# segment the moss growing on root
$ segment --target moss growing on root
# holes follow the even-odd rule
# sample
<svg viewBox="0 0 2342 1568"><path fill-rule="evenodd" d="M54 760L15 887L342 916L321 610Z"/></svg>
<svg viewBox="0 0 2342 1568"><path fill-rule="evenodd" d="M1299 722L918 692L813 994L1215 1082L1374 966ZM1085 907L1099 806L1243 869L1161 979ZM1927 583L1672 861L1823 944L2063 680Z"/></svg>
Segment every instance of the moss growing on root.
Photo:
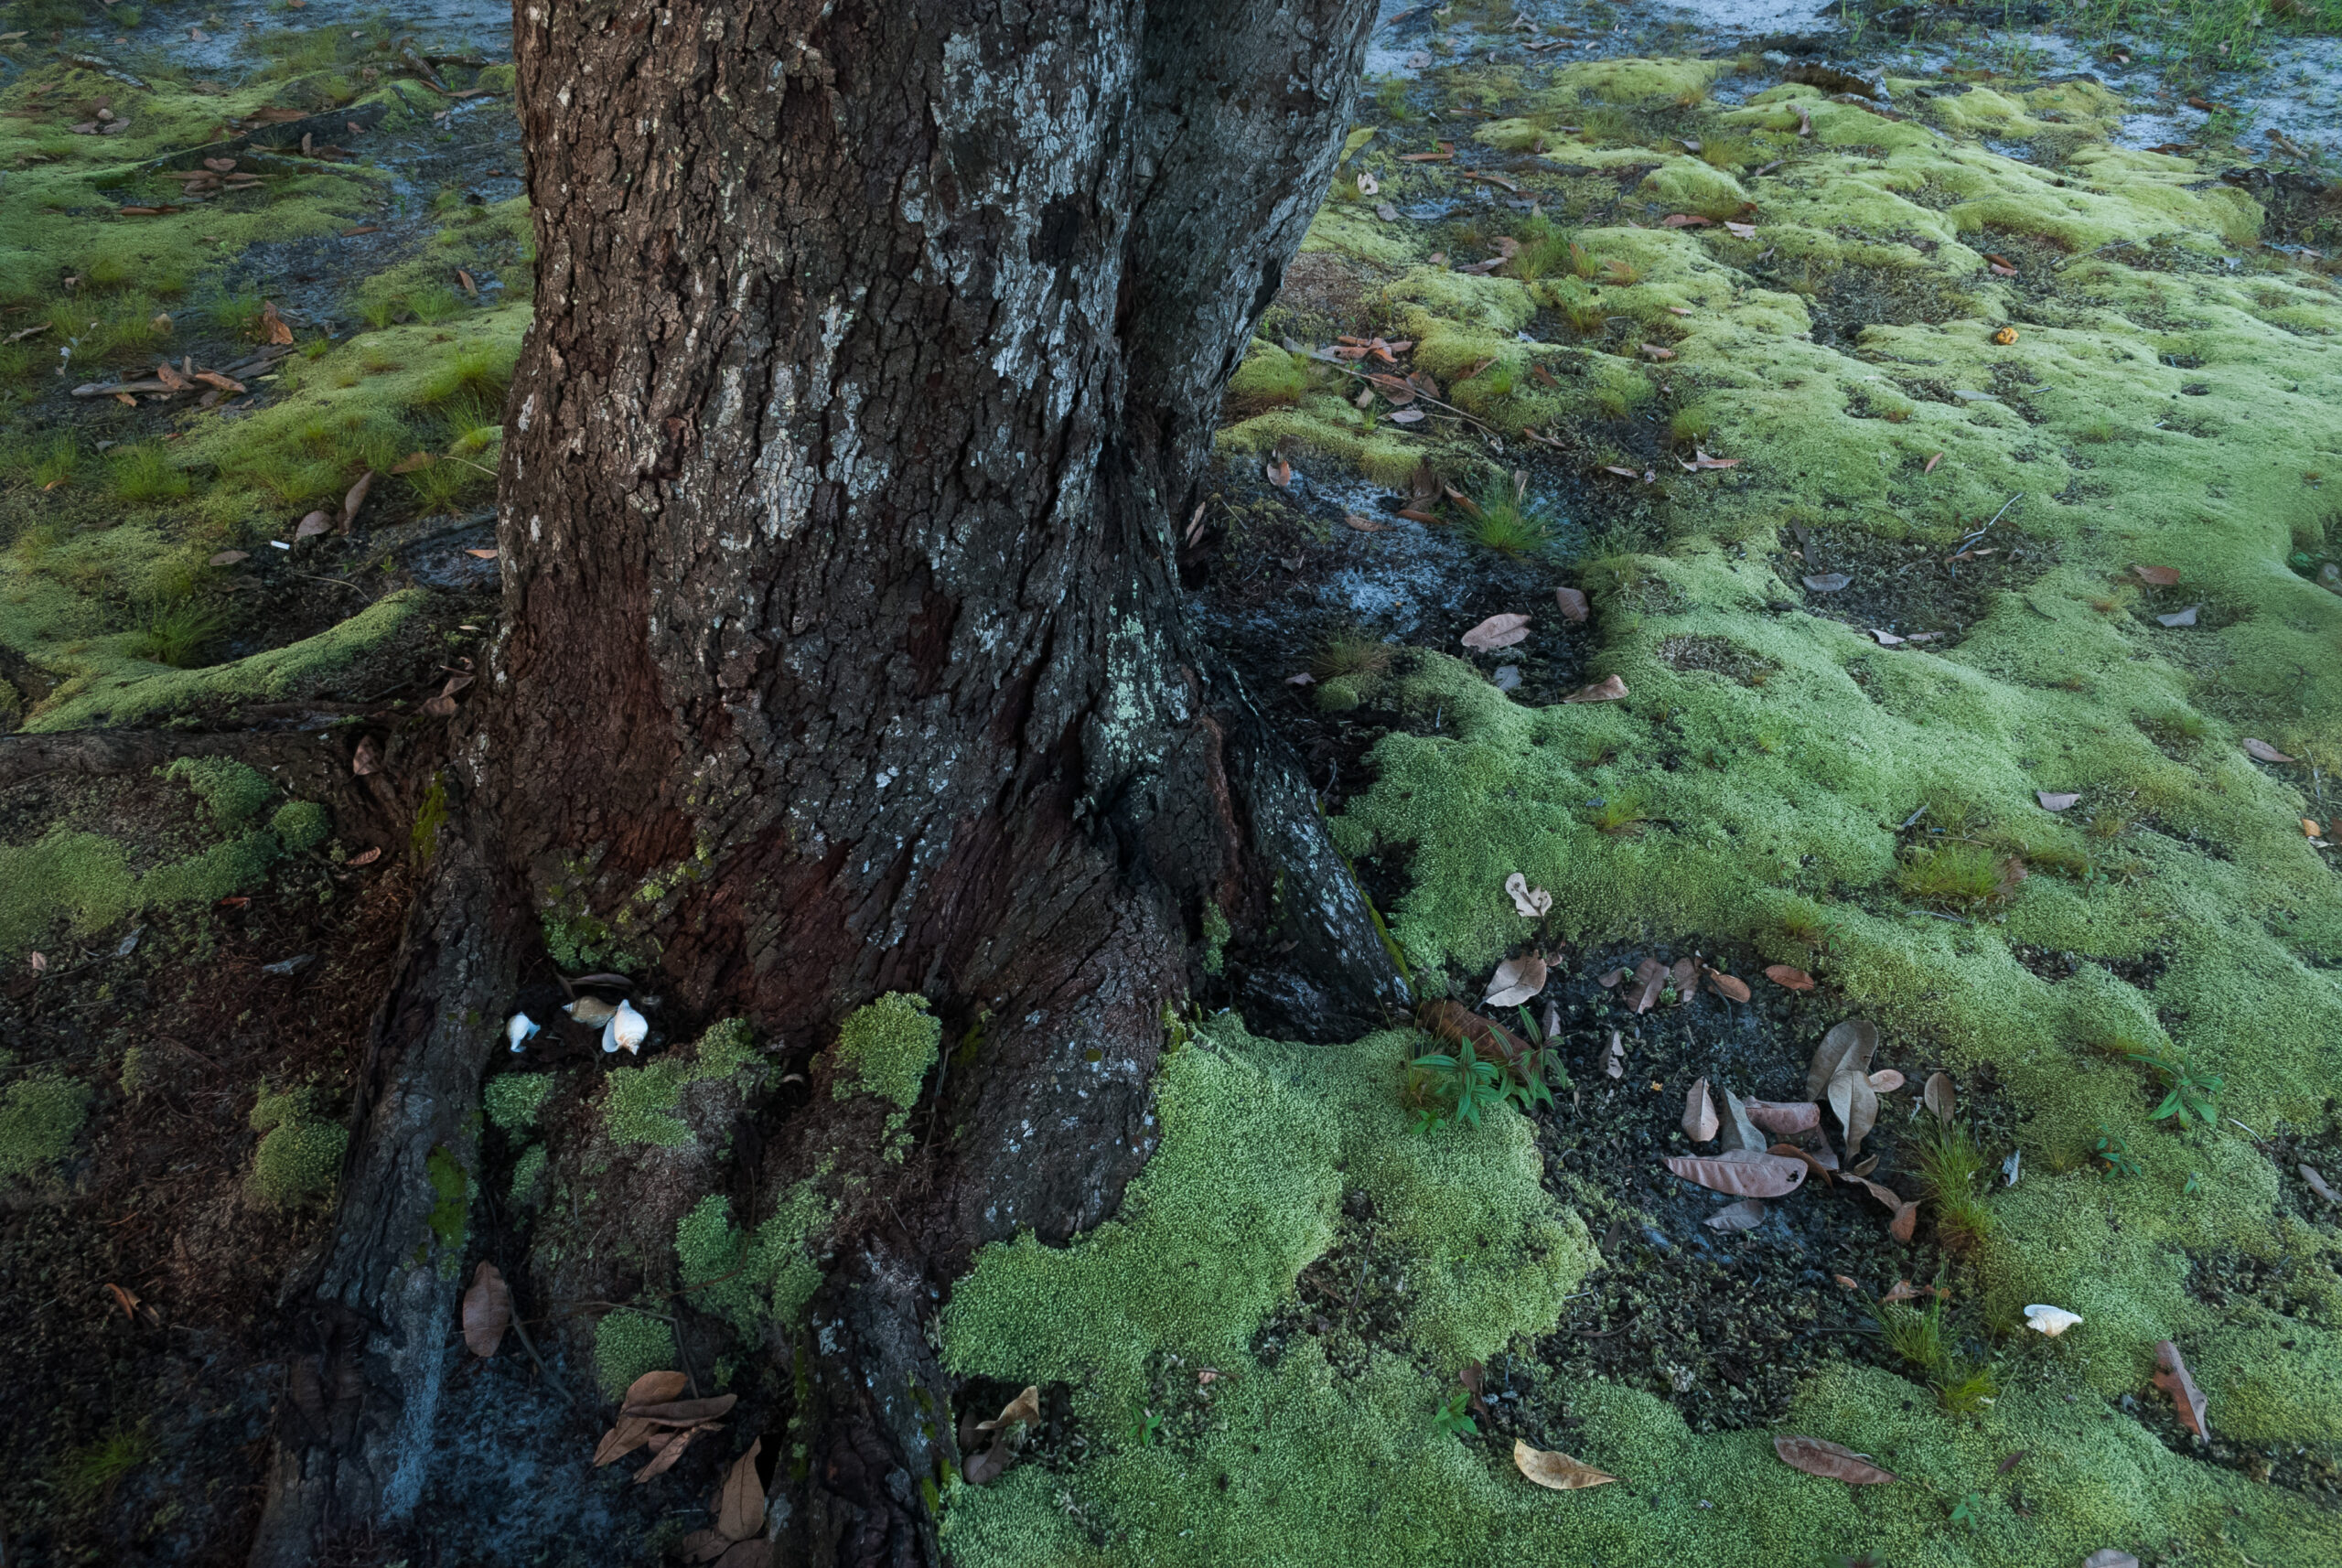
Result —
<svg viewBox="0 0 2342 1568"><path fill-rule="evenodd" d="M262 1091L249 1118L252 1128L265 1134L256 1148L248 1188L258 1202L274 1208L297 1208L323 1201L337 1183L349 1139L347 1128L315 1113L313 1090L304 1087L276 1092Z"/></svg>
<svg viewBox="0 0 2342 1568"><path fill-rule="evenodd" d="M833 1093L841 1100L853 1093L871 1093L907 1111L917 1100L925 1075L937 1060L941 1024L929 1014L926 998L901 993L890 993L850 1014L842 1026L836 1049L838 1069Z"/></svg>

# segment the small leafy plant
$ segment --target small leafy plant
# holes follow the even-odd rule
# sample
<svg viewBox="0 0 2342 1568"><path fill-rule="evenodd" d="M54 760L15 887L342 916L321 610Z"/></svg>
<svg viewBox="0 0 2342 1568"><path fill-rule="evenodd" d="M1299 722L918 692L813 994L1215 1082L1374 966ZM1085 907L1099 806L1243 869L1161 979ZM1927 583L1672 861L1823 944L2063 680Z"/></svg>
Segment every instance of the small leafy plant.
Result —
<svg viewBox="0 0 2342 1568"><path fill-rule="evenodd" d="M1497 1062L1478 1058L1469 1039L1457 1041L1455 1053L1434 1052L1413 1058L1409 1065L1419 1094L1414 1132L1423 1135L1455 1122L1477 1126L1484 1112L1508 1099L1502 1069Z"/></svg>
<svg viewBox="0 0 2342 1568"><path fill-rule="evenodd" d="M1470 1392L1460 1388L1436 1409L1434 1417L1434 1424L1438 1431L1452 1437L1477 1436L1479 1433L1477 1423L1469 1411Z"/></svg>
<svg viewBox="0 0 2342 1568"><path fill-rule="evenodd" d="M1165 1418L1141 1403L1134 1402L1131 1409L1129 1435L1134 1445L1142 1448L1154 1446L1159 1439Z"/></svg>
<svg viewBox="0 0 2342 1568"><path fill-rule="evenodd" d="M2101 1163L2103 1178L2120 1176L2137 1176L2141 1170L2128 1150L2126 1143L2102 1121L2098 1125L2099 1135L2092 1147L2091 1157Z"/></svg>
<svg viewBox="0 0 2342 1568"><path fill-rule="evenodd" d="M2220 1075L2200 1073L2180 1054L2154 1049L2128 1053L2131 1060L2140 1062L2154 1072L2166 1092L2160 1105L2151 1113L2150 1120L2175 1119L2184 1133L2199 1128L2208 1133L2217 1122L2217 1099L2225 1082Z"/></svg>

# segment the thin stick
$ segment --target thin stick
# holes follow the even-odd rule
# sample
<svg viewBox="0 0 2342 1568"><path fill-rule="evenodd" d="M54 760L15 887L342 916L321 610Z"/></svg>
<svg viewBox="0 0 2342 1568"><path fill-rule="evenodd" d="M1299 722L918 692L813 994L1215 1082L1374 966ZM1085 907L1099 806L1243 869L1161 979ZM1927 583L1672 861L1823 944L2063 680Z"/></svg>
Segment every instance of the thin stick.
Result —
<svg viewBox="0 0 2342 1568"><path fill-rule="evenodd" d="M576 1409L575 1402L542 1359L526 1331L519 1316L515 1315L511 1320L511 1326L532 1363L553 1391L573 1410Z"/></svg>

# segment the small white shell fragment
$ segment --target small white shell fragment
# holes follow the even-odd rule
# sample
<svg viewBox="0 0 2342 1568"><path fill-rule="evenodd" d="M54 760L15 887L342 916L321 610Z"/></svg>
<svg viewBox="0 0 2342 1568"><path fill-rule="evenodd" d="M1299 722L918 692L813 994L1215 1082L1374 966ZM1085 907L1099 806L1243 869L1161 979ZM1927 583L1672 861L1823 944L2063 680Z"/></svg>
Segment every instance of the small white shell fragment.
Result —
<svg viewBox="0 0 2342 1568"><path fill-rule="evenodd" d="M2024 1308L2027 1326L2048 1337L2057 1337L2084 1321L2079 1316L2063 1308L2047 1305L2029 1305Z"/></svg>
<svg viewBox="0 0 2342 1568"><path fill-rule="evenodd" d="M648 1020L627 1002L621 1002L604 1025L601 1044L604 1053L613 1053L622 1048L629 1054L637 1054L648 1035Z"/></svg>
<svg viewBox="0 0 2342 1568"><path fill-rule="evenodd" d="M507 1036L510 1050L517 1054L524 1049L525 1042L541 1032L542 1026L530 1018L524 1012L516 1012L508 1022Z"/></svg>

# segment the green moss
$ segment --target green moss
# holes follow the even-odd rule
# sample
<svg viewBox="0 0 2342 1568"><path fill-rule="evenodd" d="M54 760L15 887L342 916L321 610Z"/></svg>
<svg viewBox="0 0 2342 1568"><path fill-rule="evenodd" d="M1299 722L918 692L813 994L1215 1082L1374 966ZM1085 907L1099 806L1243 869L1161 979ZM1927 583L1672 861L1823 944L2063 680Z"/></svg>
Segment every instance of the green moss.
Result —
<svg viewBox="0 0 2342 1568"><path fill-rule="evenodd" d="M729 1222L730 1200L721 1195L708 1194L678 1225L676 1246L682 1281L697 1306L725 1318L742 1335L759 1341L767 1320L792 1328L821 1283L822 1272L811 1250L834 1208L808 1180L792 1188L752 1236L746 1236Z"/></svg>
<svg viewBox="0 0 2342 1568"><path fill-rule="evenodd" d="M523 1150L515 1161L510 1178L510 1201L518 1208L528 1208L536 1203L547 1166L547 1152L543 1144L532 1144Z"/></svg>
<svg viewBox="0 0 2342 1568"><path fill-rule="evenodd" d="M855 1091L876 1095L907 1111L916 1102L923 1079L938 1058L941 1025L929 1014L926 998L901 993L890 993L850 1014L842 1025L836 1052L838 1069L833 1091L840 1100Z"/></svg>
<svg viewBox="0 0 2342 1568"><path fill-rule="evenodd" d="M425 1175L435 1197L427 1219L428 1229L440 1244L443 1259L451 1261L462 1252L467 1233L467 1219L472 1181L457 1156L443 1145L435 1146L425 1159Z"/></svg>
<svg viewBox="0 0 2342 1568"><path fill-rule="evenodd" d="M28 1177L61 1158L85 1122L91 1086L55 1070L39 1069L20 1078L0 1096L0 1179L17 1180Z"/></svg>
<svg viewBox="0 0 2342 1568"><path fill-rule="evenodd" d="M247 1187L254 1198L267 1207L283 1209L301 1208L324 1199L337 1184L348 1143L348 1129L314 1113L314 1090L305 1086L277 1092L261 1091L250 1117L251 1127L266 1134L257 1147Z"/></svg>
<svg viewBox="0 0 2342 1568"><path fill-rule="evenodd" d="M2314 1559L2326 1522L2292 1497L2181 1456L2094 1400L2068 1402L2077 1381L2054 1354L1968 1421L1945 1420L1922 1389L1873 1368L1833 1363L1809 1381L1779 1430L1821 1435L1878 1456L1906 1480L1857 1493L1781 1465L1760 1429L1696 1436L1659 1400L1604 1380L1570 1387L1568 1450L1622 1483L1561 1498L1526 1484L1501 1444L1456 1441L1431 1421L1459 1359L1488 1357L1511 1335L1542 1333L1592 1254L1542 1190L1528 1129L1509 1110L1475 1139L1411 1140L1396 1110L1394 1039L1335 1048L1275 1047L1214 1025L1202 1044L1174 1058L1159 1086L1165 1144L1125 1198L1124 1215L1063 1250L1024 1240L987 1249L944 1313L944 1355L952 1369L1016 1380L1069 1380L1087 1455L1069 1469L1018 1465L988 1487L946 1487L946 1550L972 1568L1022 1564L1413 1564L1779 1563L1890 1544L1896 1563L1932 1568L2072 1562L2112 1541L2190 1549L2215 1541L2268 1563ZM1315 1335L1297 1334L1273 1366L1249 1355L1251 1331L1326 1244L1343 1186L1364 1186L1406 1256L1405 1353L1378 1348L1361 1369L1329 1367ZM2029 1518L1994 1509L1973 1534L1944 1531L1945 1498L1990 1490L2001 1458L2027 1451ZM1138 1445L1121 1434L1130 1401L1168 1414L1178 1441ZM1516 1352L1515 1373L1548 1375ZM1199 1391L1194 1367L1221 1373Z"/></svg>
<svg viewBox="0 0 2342 1568"><path fill-rule="evenodd" d="M309 801L292 801L279 808L271 820L271 828L284 852L295 854L307 853L324 843L331 834L331 816L328 809L320 803Z"/></svg>
<svg viewBox="0 0 2342 1568"><path fill-rule="evenodd" d="M264 775L240 762L221 757L180 757L163 769L166 778L183 779L209 810L215 822L223 829L233 830L243 826L267 806L276 794L276 788Z"/></svg>
<svg viewBox="0 0 2342 1568"><path fill-rule="evenodd" d="M684 1089L696 1082L728 1081L744 1090L754 1079L757 1058L752 1032L744 1020L726 1020L710 1027L688 1055L679 1052L655 1059L639 1068L615 1068L607 1075L602 1117L611 1138L620 1144L646 1144L657 1146L679 1146L692 1140L691 1128L675 1113Z"/></svg>
<svg viewBox="0 0 2342 1568"><path fill-rule="evenodd" d="M596 1369L602 1391L612 1402L619 1399L633 1380L647 1372L673 1369L677 1357L672 1331L667 1321L628 1307L607 1313L596 1325L594 1345Z"/></svg>
<svg viewBox="0 0 2342 1568"><path fill-rule="evenodd" d="M511 1134L534 1129L544 1102L555 1086L555 1076L549 1073L504 1072L490 1079L483 1089L482 1102L488 1120L500 1130Z"/></svg>

